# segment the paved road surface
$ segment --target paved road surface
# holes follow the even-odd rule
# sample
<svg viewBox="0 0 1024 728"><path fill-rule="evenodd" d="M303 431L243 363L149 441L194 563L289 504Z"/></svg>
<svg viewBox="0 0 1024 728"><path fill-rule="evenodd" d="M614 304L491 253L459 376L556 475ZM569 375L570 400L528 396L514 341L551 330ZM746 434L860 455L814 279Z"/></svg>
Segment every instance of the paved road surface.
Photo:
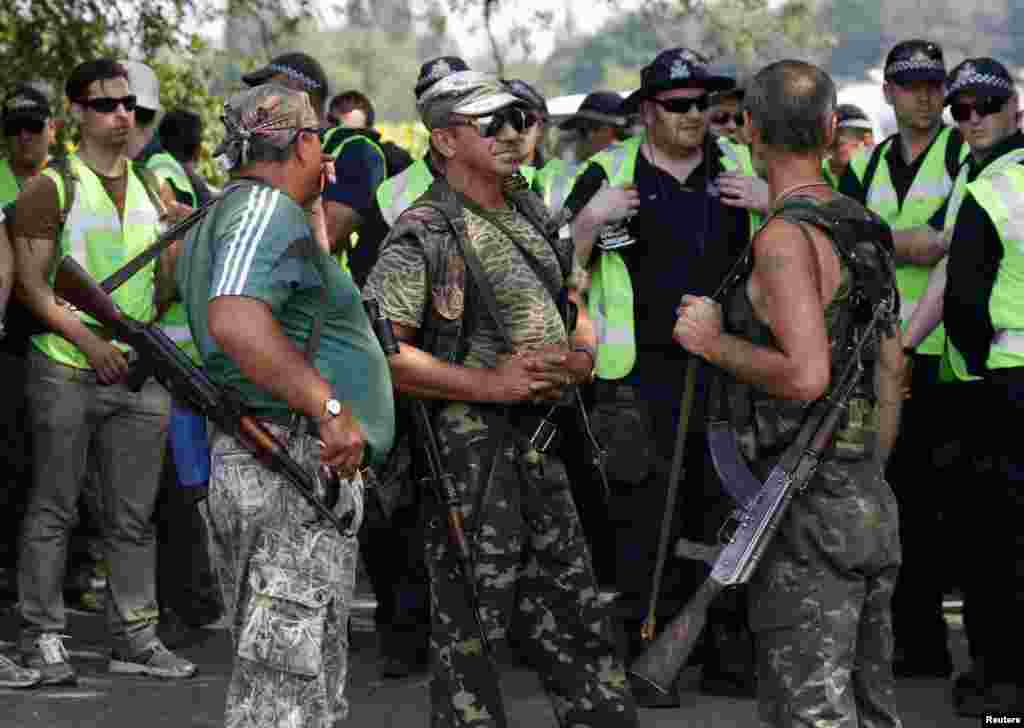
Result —
<svg viewBox="0 0 1024 728"><path fill-rule="evenodd" d="M186 682L167 682L105 674L107 652L103 645L103 620L95 615L73 611L66 644L81 675L77 687L49 688L26 691L0 690L0 728L220 728L223 724L223 699L230 667L230 648L227 632L218 628L199 630L194 643L180 650L199 665L200 674ZM353 709L347 725L356 728L426 728L427 682L425 674L402 682L378 680L374 666L373 635L365 618L356 622L355 646L349 693ZM756 725L753 701L705 697L687 689L681 709L641 711L641 728L749 728ZM906 728L975 728L981 721L957 719L952 712L946 680L905 680L898 682L898 697ZM534 673L513 666L503 670L503 684L513 725L519 728L550 728L556 723ZM954 615L953 646L959 668L964 666L965 644ZM13 639L15 624L12 614L0 618L0 635ZM684 683L693 684L699 676L699 667L686 672ZM12 643L0 641L0 651L9 652Z"/></svg>

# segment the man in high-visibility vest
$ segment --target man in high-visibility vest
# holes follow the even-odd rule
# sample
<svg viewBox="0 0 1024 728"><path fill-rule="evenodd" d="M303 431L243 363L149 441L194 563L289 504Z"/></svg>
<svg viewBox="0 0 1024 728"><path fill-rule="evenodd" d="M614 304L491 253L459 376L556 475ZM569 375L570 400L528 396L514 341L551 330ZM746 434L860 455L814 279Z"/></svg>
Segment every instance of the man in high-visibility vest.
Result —
<svg viewBox="0 0 1024 728"><path fill-rule="evenodd" d="M7 155L0 162L0 207L7 207L14 202L24 182L40 173L49 159L49 149L56 142L57 122L52 115L49 102L45 94L33 86L22 83L4 100L2 122Z"/></svg>
<svg viewBox="0 0 1024 728"><path fill-rule="evenodd" d="M935 268L922 302L907 327L907 345L916 345L932 331L940 319L945 322L946 338L942 364L944 374L967 384L973 403L943 414L966 420L975 431L970 455L974 465L989 459L992 467L970 473L970 496L957 498L958 533L970 536L957 546L963 564L964 616L973 669L957 678L953 700L959 714L969 716L1020 714L1024 707L1024 683L1018 657L1024 634L1020 617L1024 604L1024 541L1020 524L1024 514L1024 462L1016 425L1024 411L1024 136L1016 121L1018 92L1006 67L991 58L969 58L954 69L948 77L946 101L971 151L963 187L950 200L948 226L950 244L948 256Z"/></svg>
<svg viewBox="0 0 1024 728"><path fill-rule="evenodd" d="M898 133L853 158L839 184L839 191L865 205L893 228L902 319L905 325L925 290L929 272L945 252L941 233L946 216L944 207L953 190L961 160L968 154L959 131L942 124L945 72L943 52L937 44L923 40L907 40L896 45L886 56L884 94L896 117ZM899 438L887 468L887 476L900 502L900 528L903 564L893 603L893 624L896 654L893 667L896 676L949 676L952 666L942 608L944 588L947 582L946 560L935 555L936 534L942 533L944 502L942 490L920 488L920 482L950 482L939 474L935 453L956 438L955 423L948 419L948 400L962 391L955 386L938 384L938 372L944 337L941 327L911 351L914 375L911 395L903 412Z"/></svg>
<svg viewBox="0 0 1024 728"><path fill-rule="evenodd" d="M765 194L758 207L767 206L767 186L754 178L748 150L707 133L708 94L733 87L734 79L714 74L703 57L690 49L678 48L663 52L641 72L642 86L623 103L622 113L640 112L646 131L592 157L577 179L565 207L574 215L572 229L577 255L592 271L588 307L598 331L594 426L608 451L608 474L613 486L609 511L615 533L615 583L632 651L639 652L640 623L648 605L659 534L651 519L663 512L687 358L671 339L676 305L684 292L710 296L750 239L751 215L725 197L725 172L745 172ZM711 469L704 440L703 369L686 444L685 517L675 517L674 533L711 541L730 507ZM727 659L718 649L705 659L704 689L708 691L753 694L752 650ZM667 619L679 609L697 586L698 570L685 563L668 570L657 612ZM740 605L711 632L740 636L734 643L751 644ZM665 701L641 684L633 684L640 705L673 705L679 698Z"/></svg>
<svg viewBox="0 0 1024 728"><path fill-rule="evenodd" d="M206 419L183 403L174 401L172 407L167 449L157 507L157 582L162 628L167 639L183 635L188 628L197 628L216 620L220 615L220 601L207 547L207 529L197 504L207 493L210 455ZM162 183L169 187L179 203L193 209L211 201L211 191L195 170L201 147L203 125L199 115L183 109L174 109L163 116L158 127L158 145L146 162L146 168ZM200 363L199 354L189 328L185 308L181 301L174 301L157 322L173 342L195 362Z"/></svg>
<svg viewBox="0 0 1024 728"><path fill-rule="evenodd" d="M110 58L81 63L71 73L66 84L67 97L81 133L81 145L65 162L65 172L51 167L29 182L18 198L13 235L18 264L18 280L26 305L54 332L33 336L27 362L27 391L34 447L34 482L24 526L19 566L19 590L22 630L19 646L27 665L43 672L44 684L73 683L77 679L62 641L67 625L61 591L67 539L74 522L90 449L96 461L105 509L104 540L109 568L108 629L113 648L108 668L113 673L182 678L196 673L194 664L169 652L157 635L159 617L154 586L154 533L151 521L166 441L170 403L167 391L150 378L135 392L124 383L132 368L132 353L122 342L111 341L90 317L60 304L53 290L53 273L61 257L70 256L96 279L102 279L156 240L164 210L178 207L166 186L158 193L125 154L136 103L125 68ZM158 266L151 263L111 295L128 318L151 322L159 302L174 290L169 254ZM65 219L62 211L71 194L75 199Z"/></svg>
<svg viewBox="0 0 1024 728"><path fill-rule="evenodd" d="M870 150L874 147L873 124L865 112L858 106L851 104L840 104L836 109L837 128L834 140L823 163L822 172L833 189L838 189L839 183L853 157L862 149L866 148Z"/></svg>

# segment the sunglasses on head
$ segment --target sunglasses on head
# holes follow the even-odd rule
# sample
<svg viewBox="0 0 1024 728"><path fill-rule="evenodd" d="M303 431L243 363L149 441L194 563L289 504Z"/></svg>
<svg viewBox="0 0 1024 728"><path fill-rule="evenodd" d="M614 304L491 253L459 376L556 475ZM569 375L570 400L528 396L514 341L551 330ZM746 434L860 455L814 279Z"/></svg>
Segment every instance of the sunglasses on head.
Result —
<svg viewBox="0 0 1024 728"><path fill-rule="evenodd" d="M510 125L517 133L521 133L538 123L541 117L535 112L514 106L501 109L490 115L470 118L451 125L455 126L471 126L476 128L481 137L486 138L494 137L503 129L506 124Z"/></svg>
<svg viewBox="0 0 1024 728"><path fill-rule="evenodd" d="M735 124L735 125L740 127L744 126L744 114L740 112L731 113L729 112L722 111L713 113L710 117L711 123L718 125L726 125L731 119Z"/></svg>
<svg viewBox="0 0 1024 728"><path fill-rule="evenodd" d="M35 119L19 119L5 122L3 130L5 136L10 137L19 135L23 131L27 131L33 134L40 134L45 129L46 121Z"/></svg>
<svg viewBox="0 0 1024 728"><path fill-rule="evenodd" d="M689 112L694 107L700 112L706 111L709 107L709 98L708 94L704 94L695 98L675 98L664 100L651 97L650 101L659 105L666 111L670 113L684 114Z"/></svg>
<svg viewBox="0 0 1024 728"><path fill-rule="evenodd" d="M950 109L953 119L958 122L964 122L970 120L972 111L976 112L980 119L999 112L1006 106L1007 98L991 96L973 103L967 102L960 102L951 104Z"/></svg>
<svg viewBox="0 0 1024 728"><path fill-rule="evenodd" d="M315 134L322 144L326 135L330 130L330 129L318 127L304 127L296 130L294 137L292 138L292 142L296 141L301 133Z"/></svg>
<svg viewBox="0 0 1024 728"><path fill-rule="evenodd" d="M137 98L134 94L122 97L98 97L82 99L77 102L80 104L96 112L106 114L115 112L119 106L123 106L126 112L134 112L137 106Z"/></svg>

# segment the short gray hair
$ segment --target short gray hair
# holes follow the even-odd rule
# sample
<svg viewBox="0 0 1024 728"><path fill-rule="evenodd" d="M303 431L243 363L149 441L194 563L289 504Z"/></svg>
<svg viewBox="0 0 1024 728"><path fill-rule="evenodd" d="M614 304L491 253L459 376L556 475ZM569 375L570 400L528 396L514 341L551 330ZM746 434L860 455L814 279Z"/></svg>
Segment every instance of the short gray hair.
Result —
<svg viewBox="0 0 1024 728"><path fill-rule="evenodd" d="M760 130L762 142L766 145L781 148L796 155L823 151L826 146L828 129L837 104L836 86L828 74L813 64L797 60L783 60L768 65L757 73L747 88L744 106L750 113L754 125Z"/></svg>

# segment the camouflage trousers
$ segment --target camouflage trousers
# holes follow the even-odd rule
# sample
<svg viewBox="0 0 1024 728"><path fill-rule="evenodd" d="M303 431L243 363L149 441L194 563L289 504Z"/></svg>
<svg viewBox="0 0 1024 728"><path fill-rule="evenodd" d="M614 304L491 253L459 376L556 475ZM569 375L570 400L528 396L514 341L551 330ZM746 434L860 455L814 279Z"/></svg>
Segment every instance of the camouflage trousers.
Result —
<svg viewBox="0 0 1024 728"><path fill-rule="evenodd" d="M893 639L890 603L901 559L896 501L877 463L824 461L805 491L796 495L750 584L751 621L757 648L760 725L781 728L896 728L902 724L895 711L892 668Z"/></svg>
<svg viewBox="0 0 1024 728"><path fill-rule="evenodd" d="M230 620L235 659L227 693L225 728L330 728L349 714L344 692L348 671L348 624L356 576L358 545L354 534L362 520L364 483L360 476L343 484L335 511L339 516L354 510L351 532L344 535L316 515L314 510L282 477L266 468L233 438L217 431L212 440L210 488L205 511L210 533L211 558L222 588L225 613ZM316 472L318 449L313 438L305 437L289 448L293 457L311 472ZM281 439L289 437L286 429L270 426Z"/></svg>
<svg viewBox="0 0 1024 728"><path fill-rule="evenodd" d="M492 644L502 644L511 629L525 659L539 672L561 727L626 728L637 725L636 711L623 666L614 651L609 618L600 602L589 556L564 466L558 458L537 453L519 430L501 423L493 408L457 403L448 406L438 417L438 434L446 464L456 481L475 562L475 576L481 603L480 616ZM426 533L432 614L432 727L489 728L498 724L494 686L485 667L476 623L449 539L445 517L430 497Z"/></svg>

